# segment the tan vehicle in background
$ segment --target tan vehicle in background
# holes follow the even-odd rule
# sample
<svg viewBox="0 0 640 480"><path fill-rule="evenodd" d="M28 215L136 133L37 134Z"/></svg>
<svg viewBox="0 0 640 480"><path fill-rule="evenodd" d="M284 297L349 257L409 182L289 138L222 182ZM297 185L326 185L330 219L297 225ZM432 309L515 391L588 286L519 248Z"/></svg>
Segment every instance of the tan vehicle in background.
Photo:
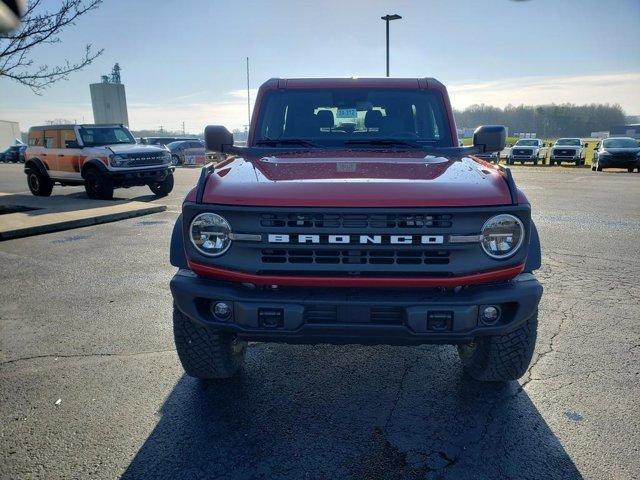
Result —
<svg viewBox="0 0 640 480"><path fill-rule="evenodd" d="M124 125L88 125L56 125L32 127L29 132L28 145L25 154L25 171L31 192L38 196L50 196L54 184L66 185L84 185L88 196L99 199L112 199L114 188L124 188L147 185L155 195L162 196L167 195L172 189L174 184L173 173L174 168L171 164L171 154L163 147L136 144L135 139Z"/></svg>

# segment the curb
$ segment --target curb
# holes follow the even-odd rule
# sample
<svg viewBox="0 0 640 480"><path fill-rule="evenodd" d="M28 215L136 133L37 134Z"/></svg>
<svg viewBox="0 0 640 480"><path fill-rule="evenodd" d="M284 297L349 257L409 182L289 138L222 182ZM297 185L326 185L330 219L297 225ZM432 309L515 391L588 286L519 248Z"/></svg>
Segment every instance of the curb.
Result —
<svg viewBox="0 0 640 480"><path fill-rule="evenodd" d="M70 218L66 219L63 217L74 217L75 211L43 214L42 217L51 215L51 220L28 226L8 228L0 222L0 241L66 230L95 225L162 212L168 208L164 205L151 205L148 206L113 212L78 218ZM113 207L105 207L104 208L110 209Z"/></svg>

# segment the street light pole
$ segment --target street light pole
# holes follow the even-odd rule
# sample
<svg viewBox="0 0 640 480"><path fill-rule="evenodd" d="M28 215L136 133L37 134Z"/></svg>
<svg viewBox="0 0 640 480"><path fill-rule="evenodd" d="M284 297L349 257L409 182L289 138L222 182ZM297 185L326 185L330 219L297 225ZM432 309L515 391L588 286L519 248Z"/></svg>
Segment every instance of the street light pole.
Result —
<svg viewBox="0 0 640 480"><path fill-rule="evenodd" d="M403 18L399 15L396 14L386 15L380 18L386 22L386 77L390 77L389 46L389 22L393 20L397 20Z"/></svg>

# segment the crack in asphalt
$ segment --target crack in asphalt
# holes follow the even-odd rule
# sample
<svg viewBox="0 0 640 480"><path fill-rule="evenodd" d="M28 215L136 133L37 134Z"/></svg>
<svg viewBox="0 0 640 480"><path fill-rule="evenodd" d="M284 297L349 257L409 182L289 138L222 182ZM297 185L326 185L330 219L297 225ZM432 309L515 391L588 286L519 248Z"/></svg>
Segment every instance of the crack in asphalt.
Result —
<svg viewBox="0 0 640 480"><path fill-rule="evenodd" d="M52 358L72 358L105 357L125 357L140 356L160 353L175 352L175 349L167 349L163 350L147 351L142 352L124 353L98 353L76 354L50 354L27 356L0 362L0 366L12 364L24 361Z"/></svg>
<svg viewBox="0 0 640 480"><path fill-rule="evenodd" d="M388 432L388 426L389 426L394 413L402 395L402 392L404 388L404 383L409 371L413 366L412 364L406 363L402 374L400 380L393 405L391 407L383 428L384 432Z"/></svg>

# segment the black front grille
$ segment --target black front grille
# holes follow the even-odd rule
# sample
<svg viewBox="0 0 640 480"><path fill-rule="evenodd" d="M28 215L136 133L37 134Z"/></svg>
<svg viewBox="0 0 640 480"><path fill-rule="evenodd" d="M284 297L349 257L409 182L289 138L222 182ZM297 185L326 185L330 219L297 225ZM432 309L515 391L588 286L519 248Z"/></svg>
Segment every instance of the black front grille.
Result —
<svg viewBox="0 0 640 480"><path fill-rule="evenodd" d="M305 308L304 314L304 318L305 322L310 323L337 323L337 307L334 305L313 305Z"/></svg>
<svg viewBox="0 0 640 480"><path fill-rule="evenodd" d="M370 311L370 319L371 323L382 324L387 324L400 325L404 323L405 312L403 307L372 307Z"/></svg>
<svg viewBox="0 0 640 480"><path fill-rule="evenodd" d="M396 250L379 250L375 249L361 250L362 249L352 250L298 248L296 249L265 249L261 250L263 263L272 264L343 264L360 265L364 264L377 265L417 265L421 264L440 265L445 265L449 263L450 250L430 250L418 249Z"/></svg>
<svg viewBox="0 0 640 480"><path fill-rule="evenodd" d="M532 155L532 150L528 149L516 149L514 148L512 152L513 155L530 156Z"/></svg>
<svg viewBox="0 0 640 480"><path fill-rule="evenodd" d="M163 154L153 153L144 153L138 154L133 153L129 154L122 155L126 160L126 166L143 166L158 165L163 163Z"/></svg>
<svg viewBox="0 0 640 480"><path fill-rule="evenodd" d="M383 325L400 325L404 324L405 318L405 310L403 307L391 306L351 307L346 305L308 305L304 311L304 321L307 323L319 324L336 323L369 323Z"/></svg>
<svg viewBox="0 0 640 480"><path fill-rule="evenodd" d="M569 149L557 149L559 150L554 150L554 155L557 156L566 156L571 157L575 156L576 152L575 150Z"/></svg>
<svg viewBox="0 0 640 480"><path fill-rule="evenodd" d="M291 214L262 214L261 219L261 226L268 227L321 228L430 228L450 228L452 224L451 220L452 216L447 214L436 214L430 215L418 214L315 214L289 213Z"/></svg>

